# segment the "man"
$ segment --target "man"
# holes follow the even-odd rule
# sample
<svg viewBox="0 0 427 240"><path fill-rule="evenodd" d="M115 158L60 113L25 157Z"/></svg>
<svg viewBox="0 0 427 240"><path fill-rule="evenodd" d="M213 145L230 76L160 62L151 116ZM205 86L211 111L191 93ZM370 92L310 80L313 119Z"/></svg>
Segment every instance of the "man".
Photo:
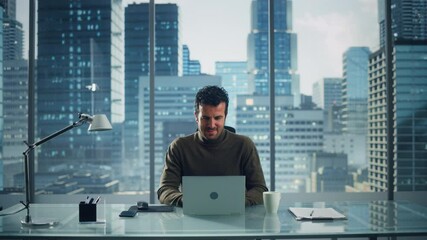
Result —
<svg viewBox="0 0 427 240"><path fill-rule="evenodd" d="M166 153L165 164L160 180L160 186L157 192L159 201L162 203L177 206L183 206L183 196L179 189L182 181L182 176L209 176L242 175L246 176L246 197L245 202L246 206L254 205L263 203L262 193L268 190L266 186L264 177L258 153L254 144L248 137L236 134L224 129L225 122L227 114L229 101L227 92L224 89L217 86L206 86L198 91L195 98L195 119L199 129L193 134L175 139L170 145Z"/></svg>

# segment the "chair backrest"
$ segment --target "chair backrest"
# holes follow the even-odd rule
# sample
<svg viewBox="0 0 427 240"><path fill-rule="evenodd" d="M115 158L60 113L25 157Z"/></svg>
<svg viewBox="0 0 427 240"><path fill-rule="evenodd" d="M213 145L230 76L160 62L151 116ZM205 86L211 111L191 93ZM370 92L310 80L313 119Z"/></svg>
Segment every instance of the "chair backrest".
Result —
<svg viewBox="0 0 427 240"><path fill-rule="evenodd" d="M230 126L224 126L225 129L231 132L236 133L236 132L235 128L234 128Z"/></svg>

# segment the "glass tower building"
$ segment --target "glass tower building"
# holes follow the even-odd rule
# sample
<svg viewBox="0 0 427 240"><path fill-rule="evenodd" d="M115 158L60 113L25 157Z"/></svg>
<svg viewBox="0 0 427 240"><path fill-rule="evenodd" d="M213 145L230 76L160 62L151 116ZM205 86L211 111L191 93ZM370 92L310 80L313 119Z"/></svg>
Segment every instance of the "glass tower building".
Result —
<svg viewBox="0 0 427 240"><path fill-rule="evenodd" d="M4 8L2 25L3 29L1 41L3 45L2 52L3 62L2 66L3 76L3 86L2 98L3 104L2 108L3 112L3 134L0 134L2 138L1 149L2 160L0 160L0 164L4 167L4 172L8 173L3 178L0 172L0 178L4 183L5 190L18 186L13 180L13 176L22 172L22 152L25 147L23 141L28 139L27 133L28 105L28 64L27 60L23 59L23 27L22 23L16 20L16 0L0 0L0 7Z"/></svg>
<svg viewBox="0 0 427 240"><path fill-rule="evenodd" d="M138 130L142 121L141 117L138 113L140 108L141 94L139 86L140 76L149 76L149 3L134 4L127 5L125 12L125 85L126 93L125 116L125 159L128 161L136 161L140 160L139 149L139 134ZM182 48L179 36L179 7L175 4L156 4L155 7L156 20L155 24L156 28L155 43L155 72L156 76L176 76L181 75L182 69ZM144 81L148 81L147 77ZM169 81L173 81L172 77Z"/></svg>
<svg viewBox="0 0 427 240"><path fill-rule="evenodd" d="M395 128L394 135L394 154L393 158L394 162L395 188L396 191L423 191L427 190L427 140L426 136L427 122L427 85L426 81L427 75L426 69L427 63L427 2L416 0L392 0L391 12L392 16L392 26L394 51L393 55L394 117L394 124Z"/></svg>
<svg viewBox="0 0 427 240"><path fill-rule="evenodd" d="M274 0L274 26L275 64L274 70L275 74L275 95L299 95L299 93L299 89L294 88L300 85L295 81L299 81L297 73L297 49L296 34L292 32L292 1L286 0ZM268 48L269 44L268 31L269 27L268 20L268 1L258 0L253 0L251 7L251 31L248 37L248 68L251 80L254 83L256 95L269 95L269 89L268 74L269 70L269 57ZM294 97L299 99L299 96Z"/></svg>
<svg viewBox="0 0 427 240"><path fill-rule="evenodd" d="M5 18L3 22L3 35L4 33L3 41L5 46L8 46L3 49L3 60L15 60L23 58L23 29L22 23L14 19Z"/></svg>
<svg viewBox="0 0 427 240"><path fill-rule="evenodd" d="M394 40L427 40L427 2L418 0L392 0L391 12L392 16L392 28L393 36Z"/></svg>
<svg viewBox="0 0 427 240"><path fill-rule="evenodd" d="M371 191L388 191L388 167L392 167L395 176L394 191L425 191L427 181L426 172L427 166L425 158L427 149L426 128L427 115L425 110L427 105L426 91L427 87L425 82L426 74L425 70L427 50L427 2L412 0L391 0L391 22L393 53L393 77L392 81L393 87L393 124L394 128L393 137L393 146L387 146L386 95L385 52L383 47L370 56L370 68L369 127L369 182ZM384 9L385 11L384 0L380 0L379 16L380 34L384 33ZM388 147L393 147L393 156L387 156ZM385 46L385 35L380 40L380 46ZM388 164L388 159L393 159L393 164Z"/></svg>
<svg viewBox="0 0 427 240"><path fill-rule="evenodd" d="M187 45L183 45L183 50L182 54L183 58L183 76L196 75L200 75L201 73L201 68L200 61L196 60L192 60L190 57L190 51Z"/></svg>
<svg viewBox="0 0 427 240"><path fill-rule="evenodd" d="M99 0L85 0L77 1L59 0L57 1L38 1L38 57L36 88L37 126L36 137L44 137L63 128L78 119L78 113L105 114L113 125L113 131L109 131L89 134L86 126L76 128L38 148L38 172L51 172L52 168L66 165L84 169L85 165L89 164L114 166L121 158L122 149L120 127L124 119L123 38L123 9L121 1Z"/></svg>
<svg viewBox="0 0 427 240"><path fill-rule="evenodd" d="M3 137L4 125L3 98L4 97L0 96L0 146L3 146ZM0 66L0 93L3 92L3 81L4 83L3 74L3 57L1 53ZM4 160L0 161L0 190L3 190L4 182L3 184L4 166ZM0 49L2 53L3 51L3 27L0 31ZM3 21L3 8L4 7L0 6L0 19L2 23ZM4 152L3 151L3 147L0 147L0 153Z"/></svg>
<svg viewBox="0 0 427 240"><path fill-rule="evenodd" d="M253 92L250 89L248 82L247 66L247 62L243 61L219 61L215 63L215 76L221 76L222 82L222 86L228 91L228 95L230 100L230 104L228 108L228 112L226 121L226 125L236 127L236 123L237 95L247 95Z"/></svg>
<svg viewBox="0 0 427 240"><path fill-rule="evenodd" d="M342 95L344 132L359 134L366 134L367 124L367 109L368 87L368 67L370 50L366 47L351 47L344 53L343 62L343 68Z"/></svg>
<svg viewBox="0 0 427 240"><path fill-rule="evenodd" d="M427 41L404 43L395 42L394 65L395 72L393 76L394 88L394 123L395 127L394 136L395 148L394 146L395 180L395 187L397 191L427 191L427 131L427 73L426 69L427 63Z"/></svg>

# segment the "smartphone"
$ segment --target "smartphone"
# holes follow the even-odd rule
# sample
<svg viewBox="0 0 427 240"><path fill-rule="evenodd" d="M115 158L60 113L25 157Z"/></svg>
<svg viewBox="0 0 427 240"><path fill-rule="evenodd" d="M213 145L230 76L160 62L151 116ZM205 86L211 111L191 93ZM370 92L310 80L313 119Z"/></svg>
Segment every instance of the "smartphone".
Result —
<svg viewBox="0 0 427 240"><path fill-rule="evenodd" d="M137 211L133 211L125 210L126 211L122 211L119 215L121 217L134 217L136 215Z"/></svg>

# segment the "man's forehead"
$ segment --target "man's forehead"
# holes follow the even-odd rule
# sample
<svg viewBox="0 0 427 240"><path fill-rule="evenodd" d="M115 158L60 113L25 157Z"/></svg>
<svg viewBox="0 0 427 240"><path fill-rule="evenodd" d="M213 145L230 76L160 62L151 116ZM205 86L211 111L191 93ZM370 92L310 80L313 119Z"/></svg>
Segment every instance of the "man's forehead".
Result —
<svg viewBox="0 0 427 240"><path fill-rule="evenodd" d="M206 105L200 105L199 108L200 111L199 112L203 115L209 115L220 116L225 114L225 108L219 105L218 106Z"/></svg>
<svg viewBox="0 0 427 240"><path fill-rule="evenodd" d="M199 104L198 108L201 109L201 108L208 109L208 108L210 109L215 108L219 109L220 108L225 108L225 102L221 102L217 105L207 104Z"/></svg>

